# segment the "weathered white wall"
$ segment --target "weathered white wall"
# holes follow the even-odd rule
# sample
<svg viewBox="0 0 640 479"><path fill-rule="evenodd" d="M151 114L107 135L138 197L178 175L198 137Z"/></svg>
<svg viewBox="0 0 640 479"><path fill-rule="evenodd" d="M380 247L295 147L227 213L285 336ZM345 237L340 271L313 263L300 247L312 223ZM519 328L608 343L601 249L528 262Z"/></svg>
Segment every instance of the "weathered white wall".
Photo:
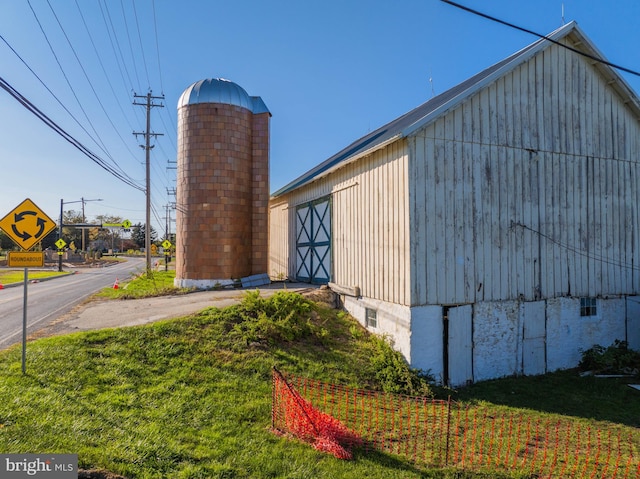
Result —
<svg viewBox="0 0 640 479"><path fill-rule="evenodd" d="M518 302L512 301L505 302L479 303L474 304L473 319L473 371L474 381L478 381L517 374L521 371L521 362L518 356L518 351L521 350L522 328L520 317L520 306Z"/></svg>
<svg viewBox="0 0 640 479"><path fill-rule="evenodd" d="M365 327L365 308L375 309L377 312L377 328L367 328L372 332L381 336L386 335L393 340L393 345L396 350L400 351L409 363L411 360L411 309L405 306L395 304L368 298L358 298L347 296L343 298L343 305L348 312Z"/></svg>
<svg viewBox="0 0 640 479"><path fill-rule="evenodd" d="M626 298L627 313L627 341L630 348L637 351L640 351L640 296L631 296Z"/></svg>
<svg viewBox="0 0 640 479"><path fill-rule="evenodd" d="M595 343L608 348L616 339L622 340L626 339L625 310L625 298L597 300L597 316L580 317L580 300L573 298L555 298L547 301L547 371L551 371L576 367L581 359L581 351L591 348Z"/></svg>
<svg viewBox="0 0 640 479"><path fill-rule="evenodd" d="M588 296L636 294L639 287L632 260L640 249L640 188L640 122L608 80L586 59L555 44L490 84L409 138L409 189L411 193L411 305L438 304L467 304L486 301L517 300L531 301L562 296Z"/></svg>
<svg viewBox="0 0 640 479"><path fill-rule="evenodd" d="M365 308L376 309L378 326L374 328L367 328L370 332L380 335L386 335L392 339L394 348L403 354L408 363L413 367L427 371L439 382L443 383L443 331L442 308L438 306L428 306L411 308L368 298L357 298L349 296L342 297L344 308L365 327Z"/></svg>
<svg viewBox="0 0 640 479"><path fill-rule="evenodd" d="M440 383L444 383L443 372L444 374L443 361L443 327L442 308L438 306L411 307L411 323L410 354L407 358L411 365L413 367L427 371Z"/></svg>
<svg viewBox="0 0 640 479"><path fill-rule="evenodd" d="M509 301L476 303L473 307L472 357L474 382L522 374L526 374L528 364L536 365L535 374L577 367L581 357L581 352L597 344L608 347L616 340L627 340L632 349L640 349L640 297L626 298L597 299L598 315L591 317L580 317L580 300L575 298L557 298L546 301L530 302ZM377 310L378 328L368 328L372 333L390 336L394 341L394 348L402 353L411 366L430 372L439 383L444 383L443 348L443 322L441 306L407 307L367 298L344 296L343 303L346 310L364 326L365 322L365 307ZM542 334L540 356L535 358L526 357L529 353L526 343L526 312L538 311L543 317L536 316L527 319L540 325L536 334ZM456 376L455 371L449 371L450 376ZM535 304L535 309L526 307ZM536 368L540 361L541 369Z"/></svg>

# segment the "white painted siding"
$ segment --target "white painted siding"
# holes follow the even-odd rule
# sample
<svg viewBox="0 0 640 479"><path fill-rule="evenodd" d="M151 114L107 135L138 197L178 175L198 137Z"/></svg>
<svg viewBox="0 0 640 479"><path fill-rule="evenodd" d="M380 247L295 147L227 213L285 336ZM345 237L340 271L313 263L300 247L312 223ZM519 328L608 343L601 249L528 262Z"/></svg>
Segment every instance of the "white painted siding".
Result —
<svg viewBox="0 0 640 479"><path fill-rule="evenodd" d="M399 141L355 162L348 164L329 175L271 201L270 254L269 274L279 271L287 264L287 276L295 278L295 262L290 260L295 257L295 209L297 205L330 195L332 199L332 245L333 263L332 282L345 286L359 286L363 297L409 306L410 289L408 192L408 164L406 142Z"/></svg>
<svg viewBox="0 0 640 479"><path fill-rule="evenodd" d="M413 260L411 304L465 304L483 301L516 300L533 301L552 297L633 294L637 292L639 237L638 197L640 124L603 77L584 58L557 46L552 46L477 93L410 138L411 252Z"/></svg>
<svg viewBox="0 0 640 479"><path fill-rule="evenodd" d="M269 231L269 252L268 273L272 280L282 280L289 277L290 260L289 255L290 233L288 204L282 201L278 200L270 202L269 215L269 220L270 224ZM293 240L295 241L295 235Z"/></svg>

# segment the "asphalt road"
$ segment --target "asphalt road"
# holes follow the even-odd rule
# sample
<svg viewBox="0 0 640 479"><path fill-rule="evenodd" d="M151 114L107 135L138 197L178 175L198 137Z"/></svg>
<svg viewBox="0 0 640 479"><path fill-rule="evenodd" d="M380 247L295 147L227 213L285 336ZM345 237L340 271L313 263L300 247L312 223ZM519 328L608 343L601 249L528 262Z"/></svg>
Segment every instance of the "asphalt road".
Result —
<svg viewBox="0 0 640 479"><path fill-rule="evenodd" d="M54 321L67 314L96 291L108 286L112 286L116 279L120 280L129 279L133 272L143 271L145 266L144 259L132 259L112 266L97 268L76 268L74 274L49 280L42 280L38 282L28 282L26 290L26 307L27 331L29 336L47 327ZM6 287L0 291L0 350L22 341L22 328L24 312L24 285L14 287Z"/></svg>
<svg viewBox="0 0 640 479"><path fill-rule="evenodd" d="M238 303L246 293L246 289L226 289L217 291L200 291L187 294L128 300L95 300L78 306L51 323L48 327L41 329L34 337L64 334L75 332L108 328L127 327L145 324L161 320L175 318L195 313L209 307L216 307L221 308ZM303 291L317 288L306 283L273 283L259 288L261 295L267 297L282 289L290 291Z"/></svg>
<svg viewBox="0 0 640 479"><path fill-rule="evenodd" d="M237 303L247 291L242 289L227 289L216 291L202 291L180 295L131 300L96 300L86 301L89 296L100 289L112 286L117 278L120 282L130 277L131 273L144 270L144 260L131 259L126 262L102 268L79 268L76 274L28 284L27 289L27 323L28 340L46 336L98 329L133 326L188 315L212 306L223 307ZM22 341L23 286L0 289L0 350ZM316 288L306 283L273 283L259 288L262 295L268 296L279 290L302 291Z"/></svg>

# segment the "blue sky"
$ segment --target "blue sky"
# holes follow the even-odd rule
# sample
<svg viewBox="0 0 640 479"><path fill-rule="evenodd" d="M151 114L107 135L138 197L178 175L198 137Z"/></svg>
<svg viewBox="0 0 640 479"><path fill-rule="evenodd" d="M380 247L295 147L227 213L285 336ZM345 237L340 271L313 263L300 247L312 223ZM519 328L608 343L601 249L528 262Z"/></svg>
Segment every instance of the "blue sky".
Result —
<svg viewBox="0 0 640 479"><path fill-rule="evenodd" d="M152 224L162 234L165 228L165 206L174 199L166 193L175 187L175 170L166 168L176 159L176 107L179 96L192 83L205 78L228 78L243 87L250 95L261 96L271 112L270 188L273 192L360 137L536 40L533 36L483 19L437 0L325 0L321 1L249 0L0 0L0 77L83 145L143 187L145 178L143 141L131 132L145 130L145 108L131 105L135 94L165 95L164 108L152 108L152 132L164 134L152 142L151 162ZM114 177L59 136L4 91L0 89L0 218L28 197L53 218L58 219L61 199L65 201L64 209L81 211L81 198L91 200L84 205L88 220L103 213L138 222L145 222L145 194ZM565 22L575 20L609 61L640 71L640 3L636 0L458 0L462 4L545 35L562 25L563 4ZM621 74L636 92L640 92L640 77Z"/></svg>

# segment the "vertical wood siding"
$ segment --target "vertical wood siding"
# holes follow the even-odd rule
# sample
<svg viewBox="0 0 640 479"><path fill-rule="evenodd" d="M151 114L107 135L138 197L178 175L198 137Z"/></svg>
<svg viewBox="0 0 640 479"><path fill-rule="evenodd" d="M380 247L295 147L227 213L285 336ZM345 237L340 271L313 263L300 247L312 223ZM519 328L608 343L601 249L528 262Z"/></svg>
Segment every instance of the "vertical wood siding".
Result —
<svg viewBox="0 0 640 479"><path fill-rule="evenodd" d="M513 299L530 300L570 295L581 296L632 294L638 291L638 198L640 125L637 119L588 60L559 46L552 46L494 82L408 140L411 217L411 304L454 304Z"/></svg>
<svg viewBox="0 0 640 479"><path fill-rule="evenodd" d="M410 298L409 231L408 161L405 141L399 141L351 164L346 165L332 174L313 183L272 200L270 222L270 274L288 264L286 271L289 277L295 277L295 206L329 195L332 197L332 244L333 266L332 281L343 286L359 286L363 296L408 306Z"/></svg>
<svg viewBox="0 0 640 479"><path fill-rule="evenodd" d="M270 201L269 212L269 240L268 273L273 280L282 280L289 277L290 260L289 255L289 213L287 203L280 200ZM293 229L295 229L295 216L294 218ZM295 255L291 260L295 263Z"/></svg>

